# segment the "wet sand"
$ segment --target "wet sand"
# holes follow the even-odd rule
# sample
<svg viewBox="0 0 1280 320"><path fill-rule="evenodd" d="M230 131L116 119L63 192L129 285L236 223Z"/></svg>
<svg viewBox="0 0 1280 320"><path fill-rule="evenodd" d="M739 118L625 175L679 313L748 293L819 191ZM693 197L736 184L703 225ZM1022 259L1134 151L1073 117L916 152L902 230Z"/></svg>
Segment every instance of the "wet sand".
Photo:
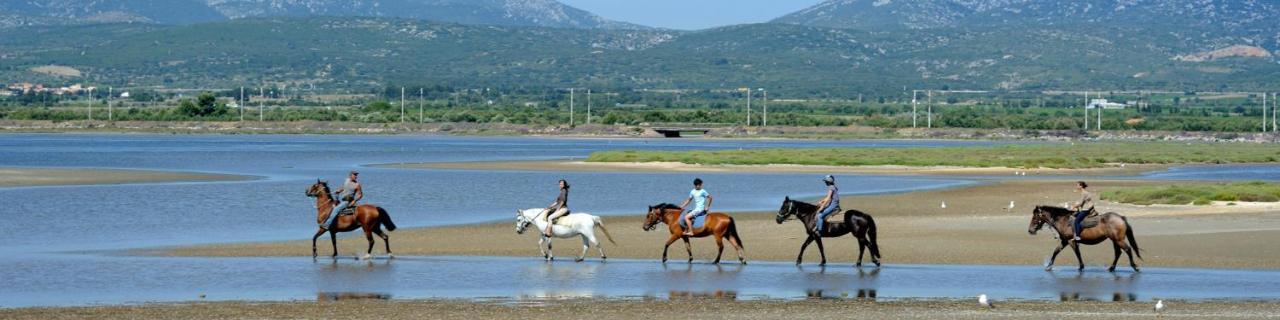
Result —
<svg viewBox="0 0 1280 320"><path fill-rule="evenodd" d="M728 172L779 173L841 173L903 175L1012 175L1023 172L1028 176L1104 176L1135 175L1145 172L1167 169L1169 165L1119 165L1103 168L1079 169L1051 169L1047 168L1027 169L1000 167L981 168L936 166L926 167L900 166L887 165L879 166L830 166L774 164L770 165L708 165L667 162L620 163L610 162L590 162L579 160L546 160L542 161L499 161L393 164L377 165L381 167L408 169L427 169L523 171L620 172L646 173L651 172L702 172L707 173Z"/></svg>
<svg viewBox="0 0 1280 320"><path fill-rule="evenodd" d="M1042 265L1057 243L1047 229L1033 236L1027 232L1032 204L1059 204L1076 199L1071 181L1006 181L970 187L899 194L843 197L844 208L857 208L873 215L879 227L879 240L885 263ZM1189 206L1142 206L1102 203L1098 210L1119 212L1128 216L1146 260L1138 261L1140 266L1255 269L1280 269L1280 245L1280 204ZM523 256L540 259L535 234L516 235L513 222L404 230L391 233L392 249L399 255ZM800 223L792 220L778 226L772 212L734 213L750 260L793 261L805 236ZM641 230L642 216L604 217L605 224L619 244L604 244L611 258L659 259L668 234L664 225L652 233ZM175 256L301 256L310 254L310 241L228 244L149 250L142 253ZM825 240L829 262L846 265L856 259L857 243L850 237ZM1082 247L1085 264L1094 267L1110 263L1113 251L1108 244ZM339 238L339 251L347 258L366 248L364 236L350 233ZM580 239L561 239L556 241L557 258L570 259L581 251ZM694 259L701 261L715 258L714 240L693 239ZM1112 187L1193 182L1093 181L1098 192ZM1074 267L1075 259L1067 248L1056 262L1060 269ZM679 242L671 247L670 258L680 264L688 257ZM817 246L810 246L804 260L809 263L818 262ZM735 261L732 247L726 246L725 261ZM326 238L321 240L320 254L330 254ZM383 255L380 242L374 252ZM1012 200L1016 206L1011 210L1006 209ZM589 252L589 259L599 258Z"/></svg>
<svg viewBox="0 0 1280 320"><path fill-rule="evenodd" d="M540 299L484 302L445 300L405 301L353 300L268 303L230 302L53 308L0 309L0 318L11 319L177 319L200 318L235 319L310 319L331 318L384 319L682 319L842 319L846 318L903 319L1104 319L1157 317L1150 302L997 302L994 310L981 309L974 301L937 301L929 300L907 301L829 300L779 301L733 301L732 292L693 297L681 297L665 300ZM1280 302L1187 302L1167 301L1163 318L1194 319L1274 319L1280 310Z"/></svg>
<svg viewBox="0 0 1280 320"><path fill-rule="evenodd" d="M170 172L135 170L32 168L0 167L0 187L19 187L42 186L119 184L210 181L232 181L249 179L249 177L232 175L176 172Z"/></svg>

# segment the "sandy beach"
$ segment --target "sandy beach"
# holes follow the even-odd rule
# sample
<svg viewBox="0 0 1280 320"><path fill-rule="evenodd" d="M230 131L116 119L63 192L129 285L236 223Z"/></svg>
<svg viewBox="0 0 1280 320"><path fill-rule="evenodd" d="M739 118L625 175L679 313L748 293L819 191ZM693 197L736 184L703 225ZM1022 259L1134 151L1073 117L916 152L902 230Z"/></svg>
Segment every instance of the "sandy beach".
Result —
<svg viewBox="0 0 1280 320"><path fill-rule="evenodd" d="M409 169L448 169L453 170L546 171L601 172L630 172L634 173L665 172L713 173L722 172L787 173L837 173L860 174L905 175L992 175L1003 176L1024 173L1028 176L1111 176L1134 175L1145 172L1167 169L1168 165L1129 165L1087 169L1052 169L1048 168L1028 169L997 167L982 168L933 166L929 167L901 166L831 166L774 164L770 165L707 165L670 162L590 162L579 160L545 160L543 161L502 161L392 164L377 165L382 167Z"/></svg>
<svg viewBox="0 0 1280 320"><path fill-rule="evenodd" d="M531 299L484 302L444 300L407 301L357 300L263 303L231 302L49 308L0 309L0 318L11 319L180 319L203 318L232 319L517 319L735 319L831 319L835 318L892 319L1104 319L1157 317L1150 302L997 302L995 310L980 309L974 301L931 301L810 300L794 301L733 301L731 292L692 297L682 296L668 300ZM1162 317L1181 319L1275 319L1280 304L1269 302L1170 302Z"/></svg>
<svg viewBox="0 0 1280 320"><path fill-rule="evenodd" d="M886 263L1042 265L1057 243L1047 229L1032 237L1027 231L1033 204L1059 204L1075 199L1071 181L1001 181L971 187L900 194L842 197L845 208L857 208L874 215L879 227L879 240ZM1280 269L1280 247L1274 245L1280 237L1280 204L1185 206L1137 206L1103 202L1098 210L1119 212L1128 216L1145 259L1138 261L1140 266L1260 269ZM401 230L391 234L392 250L399 255L527 256L531 259L539 258L535 234L516 235L513 222ZM801 224L792 220L778 226L772 212L734 213L750 260L793 261L804 238ZM618 244L605 244L611 258L659 259L667 235L665 227L651 233L641 230L643 207L632 216L605 217L604 222ZM180 256L304 256L310 254L310 241L226 244L149 250L145 254ZM856 259L856 241L847 237L826 240L829 263L848 264ZM1112 249L1106 244L1082 248L1086 265L1099 266L1111 263ZM339 252L347 258L366 246L362 235L348 234L340 238ZM694 258L700 261L714 259L715 243L708 239L694 239ZM1094 181L1098 191L1114 187L1190 182ZM568 259L578 254L578 239L566 239L558 241L557 256ZM1076 264L1068 249L1057 259L1058 268L1071 268ZM687 256L678 242L670 251L674 262L683 263ZM809 247L804 260L810 264L819 261L816 246ZM322 255L331 253L324 241L319 249ZM728 248L725 256L731 257L734 249ZM380 243L375 253L382 254ZM1011 200L1015 208L1007 209Z"/></svg>
<svg viewBox="0 0 1280 320"><path fill-rule="evenodd" d="M249 177L230 175L180 172L170 172L135 170L87 169L32 168L0 167L0 187L19 187L42 186L120 184L207 181L229 181L250 179Z"/></svg>

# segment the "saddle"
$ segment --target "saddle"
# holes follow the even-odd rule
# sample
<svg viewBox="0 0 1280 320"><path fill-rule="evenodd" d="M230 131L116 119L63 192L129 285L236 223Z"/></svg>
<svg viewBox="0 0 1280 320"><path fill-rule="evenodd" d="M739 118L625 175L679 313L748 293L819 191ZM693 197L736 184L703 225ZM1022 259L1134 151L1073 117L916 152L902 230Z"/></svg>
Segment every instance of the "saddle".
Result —
<svg viewBox="0 0 1280 320"><path fill-rule="evenodd" d="M1100 223L1101 216L1097 210L1092 210L1081 223L1081 229L1087 229L1095 227Z"/></svg>
<svg viewBox="0 0 1280 320"><path fill-rule="evenodd" d="M338 215L341 216L350 215L354 214L356 209L359 205L355 206L349 206L339 211Z"/></svg>

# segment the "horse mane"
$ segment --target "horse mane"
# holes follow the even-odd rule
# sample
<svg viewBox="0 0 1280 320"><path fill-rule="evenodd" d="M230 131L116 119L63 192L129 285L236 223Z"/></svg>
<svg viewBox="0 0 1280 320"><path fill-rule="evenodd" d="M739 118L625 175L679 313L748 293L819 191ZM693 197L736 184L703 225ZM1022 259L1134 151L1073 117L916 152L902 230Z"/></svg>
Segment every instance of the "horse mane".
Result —
<svg viewBox="0 0 1280 320"><path fill-rule="evenodd" d="M656 205L652 208L656 209L660 209L667 210L667 209L676 210L680 209L680 207L674 204L670 203L663 203Z"/></svg>
<svg viewBox="0 0 1280 320"><path fill-rule="evenodd" d="M1065 215L1070 215L1075 213L1067 208L1057 206L1045 205L1038 205L1036 209L1049 213L1051 217L1056 218Z"/></svg>
<svg viewBox="0 0 1280 320"><path fill-rule="evenodd" d="M793 199L788 200L794 205L801 208L797 208L797 214L811 214L817 212L817 205Z"/></svg>

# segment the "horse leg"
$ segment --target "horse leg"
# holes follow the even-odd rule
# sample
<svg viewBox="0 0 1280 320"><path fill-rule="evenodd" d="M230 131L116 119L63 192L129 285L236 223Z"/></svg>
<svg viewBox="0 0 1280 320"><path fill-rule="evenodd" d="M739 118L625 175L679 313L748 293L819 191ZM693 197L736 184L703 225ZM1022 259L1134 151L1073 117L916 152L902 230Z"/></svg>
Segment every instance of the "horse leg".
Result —
<svg viewBox="0 0 1280 320"><path fill-rule="evenodd" d="M1119 259L1121 255L1121 249L1119 243L1115 241L1112 241L1114 252L1114 257L1112 265L1108 268L1108 272L1114 272Z"/></svg>
<svg viewBox="0 0 1280 320"><path fill-rule="evenodd" d="M808 246L814 241L814 237L813 236L809 236L802 245L802 246L796 260L796 264L799 265L803 262L802 261L803 255Z"/></svg>
<svg viewBox="0 0 1280 320"><path fill-rule="evenodd" d="M1056 261L1056 258L1065 247L1067 243L1064 241L1059 244L1053 252L1047 266L1046 265L1045 271L1052 271L1053 266Z"/></svg>
<svg viewBox="0 0 1280 320"><path fill-rule="evenodd" d="M1072 241L1071 244L1071 249L1072 247L1074 253L1077 258L1079 266L1078 271L1084 271L1085 267L1083 260L1081 256L1079 244L1078 242Z"/></svg>
<svg viewBox="0 0 1280 320"><path fill-rule="evenodd" d="M1120 245L1120 248L1124 250L1127 253L1131 267L1135 272L1141 272L1133 258L1133 254L1134 255L1132 246L1127 242L1125 242ZM1117 261L1118 259L1118 252L1117 254Z"/></svg>
<svg viewBox="0 0 1280 320"><path fill-rule="evenodd" d="M372 250L375 244L375 241L373 237L373 234L367 225L365 227L364 233L366 237L368 244L366 254L360 258L366 260L372 258Z"/></svg>
<svg viewBox="0 0 1280 320"><path fill-rule="evenodd" d="M585 256L589 250L589 244L594 241L588 239L590 238L585 235L581 236L583 242L582 249L580 256L574 262L582 262L585 260Z"/></svg>
<svg viewBox="0 0 1280 320"><path fill-rule="evenodd" d="M552 242L553 239L549 237L544 237L546 240L547 256L546 260L549 261L554 261L554 256Z"/></svg>
<svg viewBox="0 0 1280 320"><path fill-rule="evenodd" d="M333 254L332 257L337 259L338 253L336 245L336 236L337 232L330 230L329 232L331 236L331 242L333 250Z"/></svg>
<svg viewBox="0 0 1280 320"><path fill-rule="evenodd" d="M549 258L549 255L546 249L546 241L547 241L546 237L540 237L539 240L538 246L541 254L543 254L545 260Z"/></svg>
<svg viewBox="0 0 1280 320"><path fill-rule="evenodd" d="M313 250L313 258L314 258L318 257L317 248L317 242L318 238L328 231L322 228L313 236L312 248Z"/></svg>
<svg viewBox="0 0 1280 320"><path fill-rule="evenodd" d="M821 261L819 265L820 266L825 266L827 260L825 256L825 251L823 243L820 237L821 236L815 236L814 238L820 252Z"/></svg>
<svg viewBox="0 0 1280 320"><path fill-rule="evenodd" d="M859 248L858 260L855 267L861 267L862 265L864 253L867 246L867 241L860 237L855 237L858 242Z"/></svg>
<svg viewBox="0 0 1280 320"><path fill-rule="evenodd" d="M692 255L692 251L691 244L688 237L686 236L682 236L681 238L683 239L688 255L688 264L692 264L693 259Z"/></svg>
<svg viewBox="0 0 1280 320"><path fill-rule="evenodd" d="M722 235L716 234L715 236L715 240L718 247L718 252L716 258L713 262L713 264L719 264L724 250L723 239Z"/></svg>
<svg viewBox="0 0 1280 320"><path fill-rule="evenodd" d="M666 263L668 259L668 252L669 246L673 244L676 240L680 238L677 234L673 233L669 238L665 244L664 247L662 257L662 263Z"/></svg>
<svg viewBox="0 0 1280 320"><path fill-rule="evenodd" d="M591 244L596 247L598 251L600 254L602 261L603 261L607 259L607 255L606 255L602 245L601 244L598 240L598 239L593 238Z"/></svg>
<svg viewBox="0 0 1280 320"><path fill-rule="evenodd" d="M734 234L730 235L732 237L729 242L735 249L737 253L740 263L747 264L744 256L744 250L739 244L740 240L735 232Z"/></svg>
<svg viewBox="0 0 1280 320"><path fill-rule="evenodd" d="M373 232L377 234L384 242L385 249L388 255L388 259L393 259L394 257L390 248L389 241L389 236L384 233L379 226L379 228L374 228Z"/></svg>

